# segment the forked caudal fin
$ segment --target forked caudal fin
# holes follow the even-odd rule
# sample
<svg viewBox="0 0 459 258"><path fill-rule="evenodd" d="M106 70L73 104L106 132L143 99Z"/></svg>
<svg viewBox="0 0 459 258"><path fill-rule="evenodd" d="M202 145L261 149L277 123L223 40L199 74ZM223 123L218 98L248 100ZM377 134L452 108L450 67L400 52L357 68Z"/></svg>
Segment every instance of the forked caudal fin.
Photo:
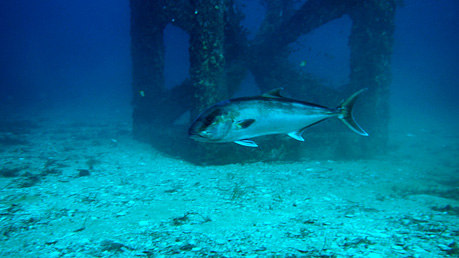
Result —
<svg viewBox="0 0 459 258"><path fill-rule="evenodd" d="M338 110L339 114L338 118L352 130L358 134L362 135L363 136L368 136L368 135L356 122L353 117L352 110L353 112L353 107L356 101L360 94L367 90L367 88L364 88L355 93L346 100L339 106L337 108L337 112Z"/></svg>

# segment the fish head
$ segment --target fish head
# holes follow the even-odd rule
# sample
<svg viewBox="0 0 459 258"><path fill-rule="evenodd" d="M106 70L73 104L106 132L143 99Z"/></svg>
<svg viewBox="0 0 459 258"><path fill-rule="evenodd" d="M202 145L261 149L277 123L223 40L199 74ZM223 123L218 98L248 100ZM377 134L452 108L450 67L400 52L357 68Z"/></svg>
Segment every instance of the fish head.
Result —
<svg viewBox="0 0 459 258"><path fill-rule="evenodd" d="M192 124L188 131L189 137L197 141L206 142L224 142L228 134L233 126L233 118L231 110L224 106L217 105L208 109L201 114L196 119Z"/></svg>

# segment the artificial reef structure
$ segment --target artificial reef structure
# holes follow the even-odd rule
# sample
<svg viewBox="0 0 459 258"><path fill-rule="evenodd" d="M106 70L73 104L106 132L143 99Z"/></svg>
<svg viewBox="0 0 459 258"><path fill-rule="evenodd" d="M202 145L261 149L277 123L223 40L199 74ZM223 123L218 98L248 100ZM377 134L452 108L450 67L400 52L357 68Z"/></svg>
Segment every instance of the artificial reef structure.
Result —
<svg viewBox="0 0 459 258"><path fill-rule="evenodd" d="M382 154L387 150L388 137L390 69L393 40L396 0L307 0L298 8L295 0L262 0L267 11L259 30L254 38L249 40L245 29L241 25L244 15L237 7L234 0L130 0L131 16L131 34L133 109L133 134L136 139L150 143L159 150L170 155L199 164L218 164L275 160L295 160L304 158L327 159L366 158ZM178 125L173 122L187 111L191 113L190 119L194 119L204 109L220 101L230 98L237 91L248 72L252 73L258 88L263 92L281 87L288 88L288 92L295 94L295 98L321 104L336 103L360 89L369 88L358 102L359 117L358 121L371 136L367 137L358 136L336 121L319 125L320 129L304 133L305 142L299 142L282 135L267 136L256 138L259 148L248 148L231 143L221 144L199 143L188 138L187 129L192 121L185 125ZM323 85L306 74L300 72L288 61L289 45L302 36L327 23L346 15L353 21L348 43L350 50L350 67L349 82L338 90ZM179 85L169 89L165 87L164 68L165 60L164 30L169 23L189 33L190 76Z"/></svg>

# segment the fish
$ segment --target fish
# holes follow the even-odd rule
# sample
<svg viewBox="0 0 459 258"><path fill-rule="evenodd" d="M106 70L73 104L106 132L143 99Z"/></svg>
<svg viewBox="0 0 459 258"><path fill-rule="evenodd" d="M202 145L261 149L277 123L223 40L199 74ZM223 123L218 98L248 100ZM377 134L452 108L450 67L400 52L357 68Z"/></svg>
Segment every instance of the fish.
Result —
<svg viewBox="0 0 459 258"><path fill-rule="evenodd" d="M280 93L283 88L277 88L259 96L235 98L222 101L208 108L199 115L192 123L187 133L191 139L201 142L214 143L224 143L233 142L240 145L250 147L259 147L252 139L256 137L277 134L286 134L292 138L299 141L304 141L302 134L307 128L332 117L336 117L341 120L344 124L357 134L364 136L369 136L355 121L353 115L353 108L357 99L367 88L359 90L344 101L337 108L329 108L320 105L284 97Z"/></svg>

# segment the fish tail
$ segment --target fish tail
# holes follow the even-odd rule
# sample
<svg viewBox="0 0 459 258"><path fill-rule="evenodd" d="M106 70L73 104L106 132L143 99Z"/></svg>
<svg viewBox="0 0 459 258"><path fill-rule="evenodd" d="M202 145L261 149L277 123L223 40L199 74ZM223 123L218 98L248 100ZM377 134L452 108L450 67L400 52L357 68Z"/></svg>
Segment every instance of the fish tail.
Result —
<svg viewBox="0 0 459 258"><path fill-rule="evenodd" d="M339 112L338 118L352 130L358 134L364 136L368 136L368 134L358 125L354 119L352 112L353 111L353 107L356 101L360 94L367 90L367 88L364 88L355 93L347 99L340 105L337 108L338 114Z"/></svg>

